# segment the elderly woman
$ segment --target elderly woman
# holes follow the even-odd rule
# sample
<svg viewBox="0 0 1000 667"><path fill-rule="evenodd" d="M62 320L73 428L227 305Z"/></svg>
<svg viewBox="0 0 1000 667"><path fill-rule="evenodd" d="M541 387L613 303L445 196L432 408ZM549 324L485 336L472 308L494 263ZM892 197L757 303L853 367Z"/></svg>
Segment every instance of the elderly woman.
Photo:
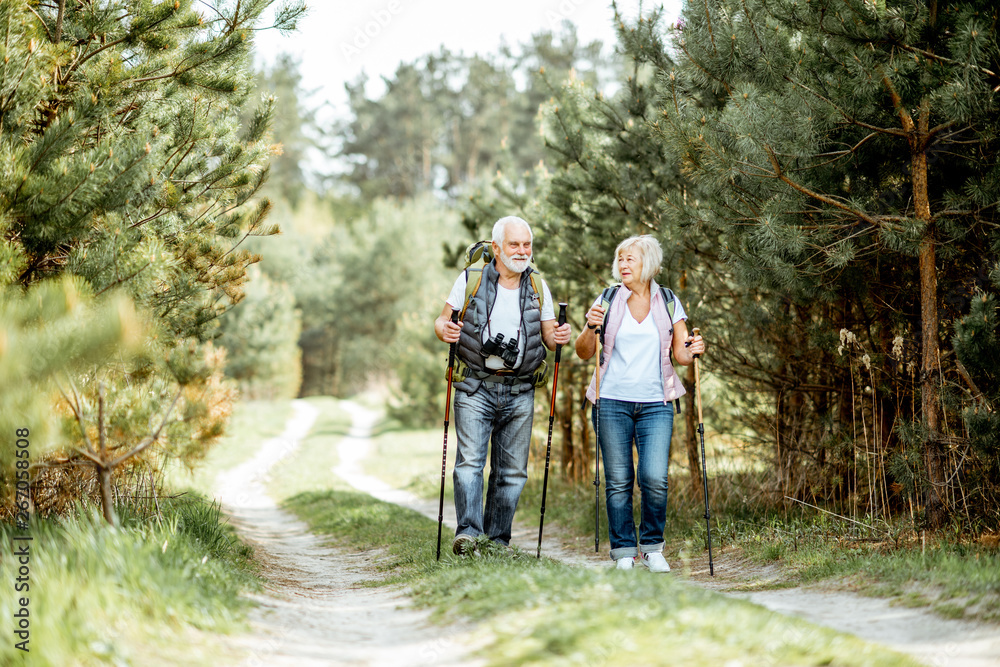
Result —
<svg viewBox="0 0 1000 667"><path fill-rule="evenodd" d="M587 312L587 326L575 340L576 355L585 360L596 354L598 327L605 327L600 364L600 394L598 398L596 372L586 397L598 406L593 415L605 471L610 554L618 569L632 569L637 560L654 572L668 572L670 568L662 554L668 490L668 468L673 416L673 401L686 392L671 363L671 350L676 363L688 365L707 348L700 336L688 336L685 311L671 291L661 287L652 279L660 270L663 257L659 241L648 235L629 237L619 244L614 255L613 276L622 282L610 297L607 289ZM638 453L638 480L641 493L641 521L637 541L632 499L636 473L633 463L633 441Z"/></svg>

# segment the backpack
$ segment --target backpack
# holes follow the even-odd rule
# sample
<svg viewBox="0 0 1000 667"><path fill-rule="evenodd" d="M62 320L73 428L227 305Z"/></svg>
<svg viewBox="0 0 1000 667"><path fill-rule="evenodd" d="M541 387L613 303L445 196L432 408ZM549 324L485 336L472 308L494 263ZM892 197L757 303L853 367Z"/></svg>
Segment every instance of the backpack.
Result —
<svg viewBox="0 0 1000 667"><path fill-rule="evenodd" d="M475 242L466 249L465 255L466 259L465 266L466 281L465 300L460 312L459 320L464 321L464 317L472 297L477 291L481 283L483 268L494 259L491 241L485 240ZM531 286L539 301L540 309L544 303L544 290L540 289L535 277L541 275L532 264L532 271L529 275Z"/></svg>
<svg viewBox="0 0 1000 667"><path fill-rule="evenodd" d="M600 343L600 352L599 365L604 366L604 355L605 333L607 326L610 313L610 306L621 286L620 283L603 289L601 296L601 304L605 312L604 319L601 326L599 335ZM676 310L676 295L668 288L663 286L659 286L660 291L666 305L669 320L671 324L670 336L673 332L673 317ZM678 398L674 402L676 414L680 414L681 410L681 404Z"/></svg>

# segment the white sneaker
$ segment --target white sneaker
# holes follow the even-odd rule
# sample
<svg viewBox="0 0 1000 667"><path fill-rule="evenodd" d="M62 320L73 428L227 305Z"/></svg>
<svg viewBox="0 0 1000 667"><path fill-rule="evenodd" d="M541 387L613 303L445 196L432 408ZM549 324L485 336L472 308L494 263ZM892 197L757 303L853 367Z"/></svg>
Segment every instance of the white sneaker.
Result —
<svg viewBox="0 0 1000 667"><path fill-rule="evenodd" d="M635 557L624 557L616 560L616 569L621 570L628 570L633 569L634 565Z"/></svg>
<svg viewBox="0 0 1000 667"><path fill-rule="evenodd" d="M654 572L661 573L670 571L670 566L660 552L655 552L642 554L640 559L643 565L644 565L648 568L650 572Z"/></svg>

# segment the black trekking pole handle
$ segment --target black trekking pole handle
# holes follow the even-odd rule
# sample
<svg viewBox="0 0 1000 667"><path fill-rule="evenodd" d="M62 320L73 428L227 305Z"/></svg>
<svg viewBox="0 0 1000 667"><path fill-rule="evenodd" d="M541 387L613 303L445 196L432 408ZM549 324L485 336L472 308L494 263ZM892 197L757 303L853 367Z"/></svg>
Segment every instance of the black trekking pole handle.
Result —
<svg viewBox="0 0 1000 667"><path fill-rule="evenodd" d="M447 386L444 425L440 492L436 560L440 560L442 530L447 453L447 442L450 412L451 396L454 362L457 344L452 342L449 346L449 356L447 372ZM458 310L453 310L450 322L458 324L459 314Z"/></svg>
<svg viewBox="0 0 1000 667"><path fill-rule="evenodd" d="M562 344L556 344L555 359L549 417L544 476L543 481L543 490L541 504L538 543L536 557L540 559L543 529L548 478L556 398L558 375L561 354ZM567 303L559 302L558 328L565 324Z"/></svg>
<svg viewBox="0 0 1000 667"><path fill-rule="evenodd" d="M707 478L707 468L704 435L704 428L702 406L700 391L700 371L698 362L700 354L693 354L695 369L695 380L698 416L698 430L701 446L702 470L705 510L704 516L706 523L707 541L709 560L710 576L714 576L714 567L712 553L712 547L710 521L711 516ZM700 332L699 328L692 328L692 336L698 336ZM684 344L689 347L690 342Z"/></svg>

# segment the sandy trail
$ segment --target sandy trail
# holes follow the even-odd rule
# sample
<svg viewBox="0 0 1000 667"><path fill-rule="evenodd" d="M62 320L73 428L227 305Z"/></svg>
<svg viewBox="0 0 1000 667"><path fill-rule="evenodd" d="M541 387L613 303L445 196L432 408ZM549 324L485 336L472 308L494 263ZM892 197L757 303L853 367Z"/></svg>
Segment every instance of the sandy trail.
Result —
<svg viewBox="0 0 1000 667"><path fill-rule="evenodd" d="M327 547L294 516L280 509L264 489L270 468L298 447L300 440L307 434L319 411L306 401L294 401L294 414L281 436L263 443L254 458L217 476L218 496L242 537L255 546L270 582L266 594L254 596L259 605L249 614L253 633L233 639L236 648L250 655L240 664L309 667L323 665L411 666L426 665L477 665L483 662L469 657L469 649L451 638L457 631L428 623L429 612L414 609L397 588L361 588L361 584L373 577L370 556Z"/></svg>
<svg viewBox="0 0 1000 667"><path fill-rule="evenodd" d="M964 621L944 619L925 610L892 605L886 599L870 598L839 592L814 591L797 588L733 594L781 613L803 618L814 623L839 630L911 655L925 664L943 667L995 667L1000 664L1000 629Z"/></svg>

